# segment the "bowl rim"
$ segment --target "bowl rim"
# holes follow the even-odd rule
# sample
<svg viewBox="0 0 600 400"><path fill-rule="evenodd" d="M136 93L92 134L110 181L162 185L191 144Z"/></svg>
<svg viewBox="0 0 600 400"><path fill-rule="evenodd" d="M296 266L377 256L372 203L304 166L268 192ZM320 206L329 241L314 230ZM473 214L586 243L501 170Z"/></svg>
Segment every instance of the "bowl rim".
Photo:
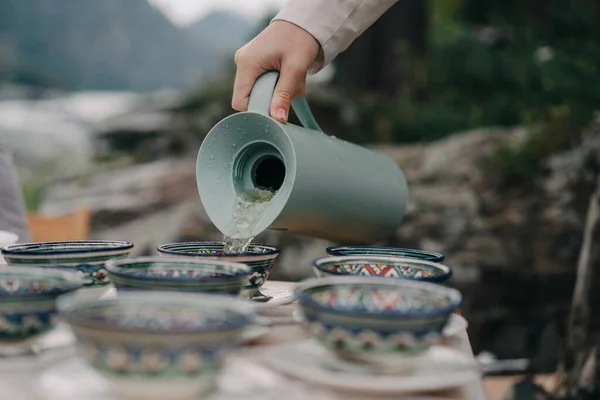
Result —
<svg viewBox="0 0 600 400"><path fill-rule="evenodd" d="M434 258L424 261L441 262L445 261L445 255L441 253L427 250L416 249L400 247L386 246L348 246L345 245L341 246L330 246L326 248L327 254L333 256L340 256L351 255L344 253L350 251L373 250L408 253L430 256ZM399 255L390 254L389 256L398 257L411 257L406 255L401 256ZM420 258L414 257L417 259L422 259ZM360 255L359 253L354 255Z"/></svg>
<svg viewBox="0 0 600 400"><path fill-rule="evenodd" d="M70 326L90 328L95 330L124 333L140 333L152 335L178 334L185 335L200 333L229 332L242 329L253 321L257 314L255 305L236 296L214 293L199 293L164 291L128 291L123 293L117 293L116 297L100 297L96 294L88 293L83 294L77 293L71 293L60 296L57 300L57 309L60 317ZM84 317L73 315L79 309L91 306L110 303L123 305L140 304L150 305L155 304L165 305L169 303L201 312L216 307L222 307L233 313L234 323L226 329L208 329L204 326L180 329L163 330L159 329L150 329L143 327L124 327L116 323L108 323L104 320L99 321L91 319L89 315Z"/></svg>
<svg viewBox="0 0 600 400"><path fill-rule="evenodd" d="M7 300L36 298L57 297L75 291L83 287L85 282L84 278L74 271L43 267L22 265L14 266L8 266L0 267L0 280L8 273L26 273L30 278L42 280L47 277L60 278L66 284L64 288L56 289L49 293L29 293L14 295L4 294L0 294L0 299L7 299Z"/></svg>
<svg viewBox="0 0 600 400"><path fill-rule="evenodd" d="M243 263L206 258L174 257L169 257L151 256L149 257L136 257L121 259L114 259L108 260L105 264L105 268L109 274L129 279L146 281L169 282L175 283L188 282L223 281L232 280L232 281L245 279L251 274L251 268ZM235 268L235 272L218 276L206 276L193 279L165 278L142 276L135 276L127 273L135 268L128 269L124 266L138 263L176 264L187 265L192 264L191 268L212 265L230 266ZM138 270L144 268L140 267Z"/></svg>
<svg viewBox="0 0 600 400"><path fill-rule="evenodd" d="M463 298L462 293L456 289L434 283L407 279L381 279L381 277L363 276L346 276L336 276L321 278L310 278L300 282L297 286L295 292L298 302L302 308L310 308L333 314L363 318L410 316L422 317L424 316L431 317L448 315L461 305ZM357 312L353 310L341 309L322 305L313 300L310 296L306 294L306 290L322 287L334 287L340 285L353 285L386 286L400 290L405 289L417 289L446 294L451 303L445 307L438 310L424 311L415 311L381 310L377 312Z"/></svg>
<svg viewBox="0 0 600 400"><path fill-rule="evenodd" d="M72 241L50 241L25 243L8 245L1 248L2 255L12 256L26 256L45 257L59 255L69 255L92 254L106 252L124 252L133 249L134 244L126 241L102 240L76 240ZM60 249L61 246L80 246L83 248L77 249ZM55 246L60 248L47 251L40 251L46 246Z"/></svg>
<svg viewBox="0 0 600 400"><path fill-rule="evenodd" d="M392 256L386 256L354 255L351 256L335 256L321 257L314 260L312 265L318 270L328 274L339 276L357 276L342 273L337 271L325 270L324 265L326 264L347 262L348 263L373 260L390 263L409 263L426 265L435 268L442 273L431 277L418 278L408 280L413 280L429 282L439 282L448 280L452 275L452 268L442 263L408 257ZM386 278L390 279L390 277L380 276L372 276L379 278Z"/></svg>
<svg viewBox="0 0 600 400"><path fill-rule="evenodd" d="M163 244L157 247L157 252L165 254L191 257L238 257L242 256L246 257L253 256L278 255L281 251L277 247L269 245L257 243L250 243L248 250L252 247L261 247L268 250L264 252L258 253L247 251L243 253L237 253L213 255L192 254L174 250L170 250L168 247L177 245L178 246L193 246L224 245L224 242L220 241L187 241L185 242L176 242Z"/></svg>

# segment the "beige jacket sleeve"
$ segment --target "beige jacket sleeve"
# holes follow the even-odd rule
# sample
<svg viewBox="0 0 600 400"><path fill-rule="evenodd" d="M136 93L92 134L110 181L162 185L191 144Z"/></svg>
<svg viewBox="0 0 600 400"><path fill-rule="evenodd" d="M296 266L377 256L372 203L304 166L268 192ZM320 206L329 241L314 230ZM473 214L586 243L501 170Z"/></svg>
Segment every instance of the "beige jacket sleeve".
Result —
<svg viewBox="0 0 600 400"><path fill-rule="evenodd" d="M310 69L308 73L316 73L331 62L338 54L347 49L349 45L394 4L398 0L289 0L273 20L284 20L299 26L314 36L321 45L321 53Z"/></svg>

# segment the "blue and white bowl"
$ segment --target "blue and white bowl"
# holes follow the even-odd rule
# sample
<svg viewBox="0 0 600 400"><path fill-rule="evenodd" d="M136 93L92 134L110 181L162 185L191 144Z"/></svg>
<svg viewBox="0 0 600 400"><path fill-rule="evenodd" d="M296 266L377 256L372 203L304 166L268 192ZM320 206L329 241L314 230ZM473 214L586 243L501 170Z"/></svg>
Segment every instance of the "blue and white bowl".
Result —
<svg viewBox="0 0 600 400"><path fill-rule="evenodd" d="M2 254L9 265L33 265L46 268L56 268L76 272L84 278L85 286L96 286L108 284L109 280L105 268L106 261L111 259L128 257L133 248L133 243L118 241L83 240L81 241L46 242L8 245L2 248Z"/></svg>
<svg viewBox="0 0 600 400"><path fill-rule="evenodd" d="M73 272L62 271L42 268L21 266L17 267L0 267L0 344L21 344L50 331L56 325L56 300L58 296L77 290L83 285L83 279Z"/></svg>
<svg viewBox="0 0 600 400"><path fill-rule="evenodd" d="M452 314L461 303L462 297L458 290L431 283L399 279L382 279L378 277L354 276L342 276L338 277L314 278L301 282L297 288L297 295L301 310L313 336L335 354L345 359L357 361L379 362L422 351L441 341L443 337L443 330Z"/></svg>
<svg viewBox="0 0 600 400"><path fill-rule="evenodd" d="M103 298L67 295L60 298L58 304L60 315L71 327L77 339L78 346L87 362L110 381L115 392L120 398L151 399L183 399L198 398L212 390L226 355L238 346L244 329L252 321L255 310L249 303L231 296L202 293L185 293L138 291L118 292L116 298Z"/></svg>
<svg viewBox="0 0 600 400"><path fill-rule="evenodd" d="M313 264L313 269L318 277L337 276L351 275L352 276L371 276L400 279L406 279L440 283L446 282L452 276L452 269L445 265L434 262L405 257L381 256L359 255L353 256L333 256L316 259Z"/></svg>
<svg viewBox="0 0 600 400"><path fill-rule="evenodd" d="M333 256L354 256L358 255L381 256L407 257L426 261L442 263L446 257L443 254L431 251L397 247L371 246L333 246L326 249L327 254Z"/></svg>
<svg viewBox="0 0 600 400"><path fill-rule="evenodd" d="M203 258L165 257L136 257L124 259L110 260L105 264L111 281L118 290L125 289L219 293L233 295L239 295L244 284L249 276L250 268L244 264Z"/></svg>
<svg viewBox="0 0 600 400"><path fill-rule="evenodd" d="M158 252L164 256L192 257L211 258L226 261L246 264L250 269L250 274L247 279L242 290L243 294L247 297L251 297L259 293L260 289L267 280L276 261L280 253L279 249L275 247L261 244L250 244L246 252L239 254L223 254L224 242L184 242L179 243L164 244L158 247Z"/></svg>

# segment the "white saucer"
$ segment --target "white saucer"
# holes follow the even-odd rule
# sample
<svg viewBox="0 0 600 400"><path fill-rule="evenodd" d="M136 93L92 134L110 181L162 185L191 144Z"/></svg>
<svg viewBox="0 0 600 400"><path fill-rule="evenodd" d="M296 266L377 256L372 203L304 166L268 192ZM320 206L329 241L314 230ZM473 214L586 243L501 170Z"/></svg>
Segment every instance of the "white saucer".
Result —
<svg viewBox="0 0 600 400"><path fill-rule="evenodd" d="M383 375L359 373L327 367L332 364L332 355L316 341L308 340L269 348L256 355L259 361L279 372L306 382L323 386L334 390L366 393L373 394L403 394L419 392L429 392L445 390L459 387L480 379L480 373L474 368L475 364L473 357L453 348L438 346L432 347L419 358L409 372L401 375Z"/></svg>
<svg viewBox="0 0 600 400"><path fill-rule="evenodd" d="M323 390L299 383L289 381L269 368L258 363L238 356L232 356L227 359L224 367L217 379L217 386L215 392L206 395L206 400L276 400L284 397L289 400L303 400L309 398L313 400L342 400L337 396L331 395ZM11 390L13 386L8 380L5 384L0 378L0 389L8 388L11 395L10 400L82 400L118 400L117 396L111 391L112 384L91 367L80 357L72 357L48 368L32 381L27 391L32 393L28 396L18 397L26 392L16 387L14 397Z"/></svg>
<svg viewBox="0 0 600 400"><path fill-rule="evenodd" d="M266 313L270 314L278 308L292 303L297 300L293 290L288 289L289 284L279 285L278 282L266 282L262 288L261 286L260 292L266 296L273 297L268 301L263 303L259 302L253 302L256 304L258 311L262 314Z"/></svg>
<svg viewBox="0 0 600 400"><path fill-rule="evenodd" d="M279 400L283 398L287 400L342 400L341 398L319 388L315 388L314 385L306 385L300 382L287 379L266 366L242 356L232 356L227 359L226 365L218 379L218 392L208 396L205 400Z"/></svg>
<svg viewBox="0 0 600 400"><path fill-rule="evenodd" d="M49 400L77 400L81 399L98 400L117 400L117 397L111 392L110 383L84 361L83 358L77 356L56 364L43 372L39 377L35 390L38 399Z"/></svg>

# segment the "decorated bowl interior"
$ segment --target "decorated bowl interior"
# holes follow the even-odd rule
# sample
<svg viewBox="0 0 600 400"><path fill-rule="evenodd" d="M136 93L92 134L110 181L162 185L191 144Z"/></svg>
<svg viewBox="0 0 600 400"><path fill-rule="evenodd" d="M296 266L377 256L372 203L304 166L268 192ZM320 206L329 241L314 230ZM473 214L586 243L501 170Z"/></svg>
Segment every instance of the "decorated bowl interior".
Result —
<svg viewBox="0 0 600 400"><path fill-rule="evenodd" d="M279 250L275 247L261 244L251 244L245 253L237 254L226 254L223 252L224 244L223 242L184 242L180 243L175 243L160 245L157 250L163 254L184 256L188 256L227 257L238 257L252 258L264 256L271 256L274 258L279 254Z"/></svg>
<svg viewBox="0 0 600 400"><path fill-rule="evenodd" d="M73 326L81 326L99 330L115 332L133 332L159 334L182 334L233 331L243 329L251 319L253 308L240 300L227 296L207 294L193 294L166 292L130 292L125 294L120 294L115 298L93 299L84 299L69 295L60 298L58 304L60 314Z"/></svg>
<svg viewBox="0 0 600 400"><path fill-rule="evenodd" d="M251 270L245 264L205 259L192 259L188 258L180 259L160 257L154 258L137 258L114 260L107 261L106 268L109 273L124 277L135 279L170 281L178 282L183 281L234 280L240 280L245 279Z"/></svg>
<svg viewBox="0 0 600 400"><path fill-rule="evenodd" d="M0 270L0 305L3 302L21 298L26 301L25 299L55 297L75 290L83 285L83 280L77 274L70 272L31 267L2 267Z"/></svg>
<svg viewBox="0 0 600 400"><path fill-rule="evenodd" d="M377 316L413 316L417 317L443 315L449 314L459 306L462 299L461 294L457 290L426 282L406 280L383 280L379 278L367 277L351 277L347 276L307 280L299 286L297 295L301 306L319 311L323 311L331 313L349 315L357 318Z"/></svg>
<svg viewBox="0 0 600 400"><path fill-rule="evenodd" d="M443 254L435 252L417 249L402 248L396 247L361 246L333 246L326 249L327 254L334 256L351 256L358 255L381 256L389 256L406 257L435 262L441 262L446 258Z"/></svg>
<svg viewBox="0 0 600 400"><path fill-rule="evenodd" d="M450 278L452 271L449 267L438 263L428 261L402 257L387 257L369 256L365 255L363 256L354 256L326 257L315 260L314 265L316 269L326 275L359 275L410 279L437 282L445 281Z"/></svg>

